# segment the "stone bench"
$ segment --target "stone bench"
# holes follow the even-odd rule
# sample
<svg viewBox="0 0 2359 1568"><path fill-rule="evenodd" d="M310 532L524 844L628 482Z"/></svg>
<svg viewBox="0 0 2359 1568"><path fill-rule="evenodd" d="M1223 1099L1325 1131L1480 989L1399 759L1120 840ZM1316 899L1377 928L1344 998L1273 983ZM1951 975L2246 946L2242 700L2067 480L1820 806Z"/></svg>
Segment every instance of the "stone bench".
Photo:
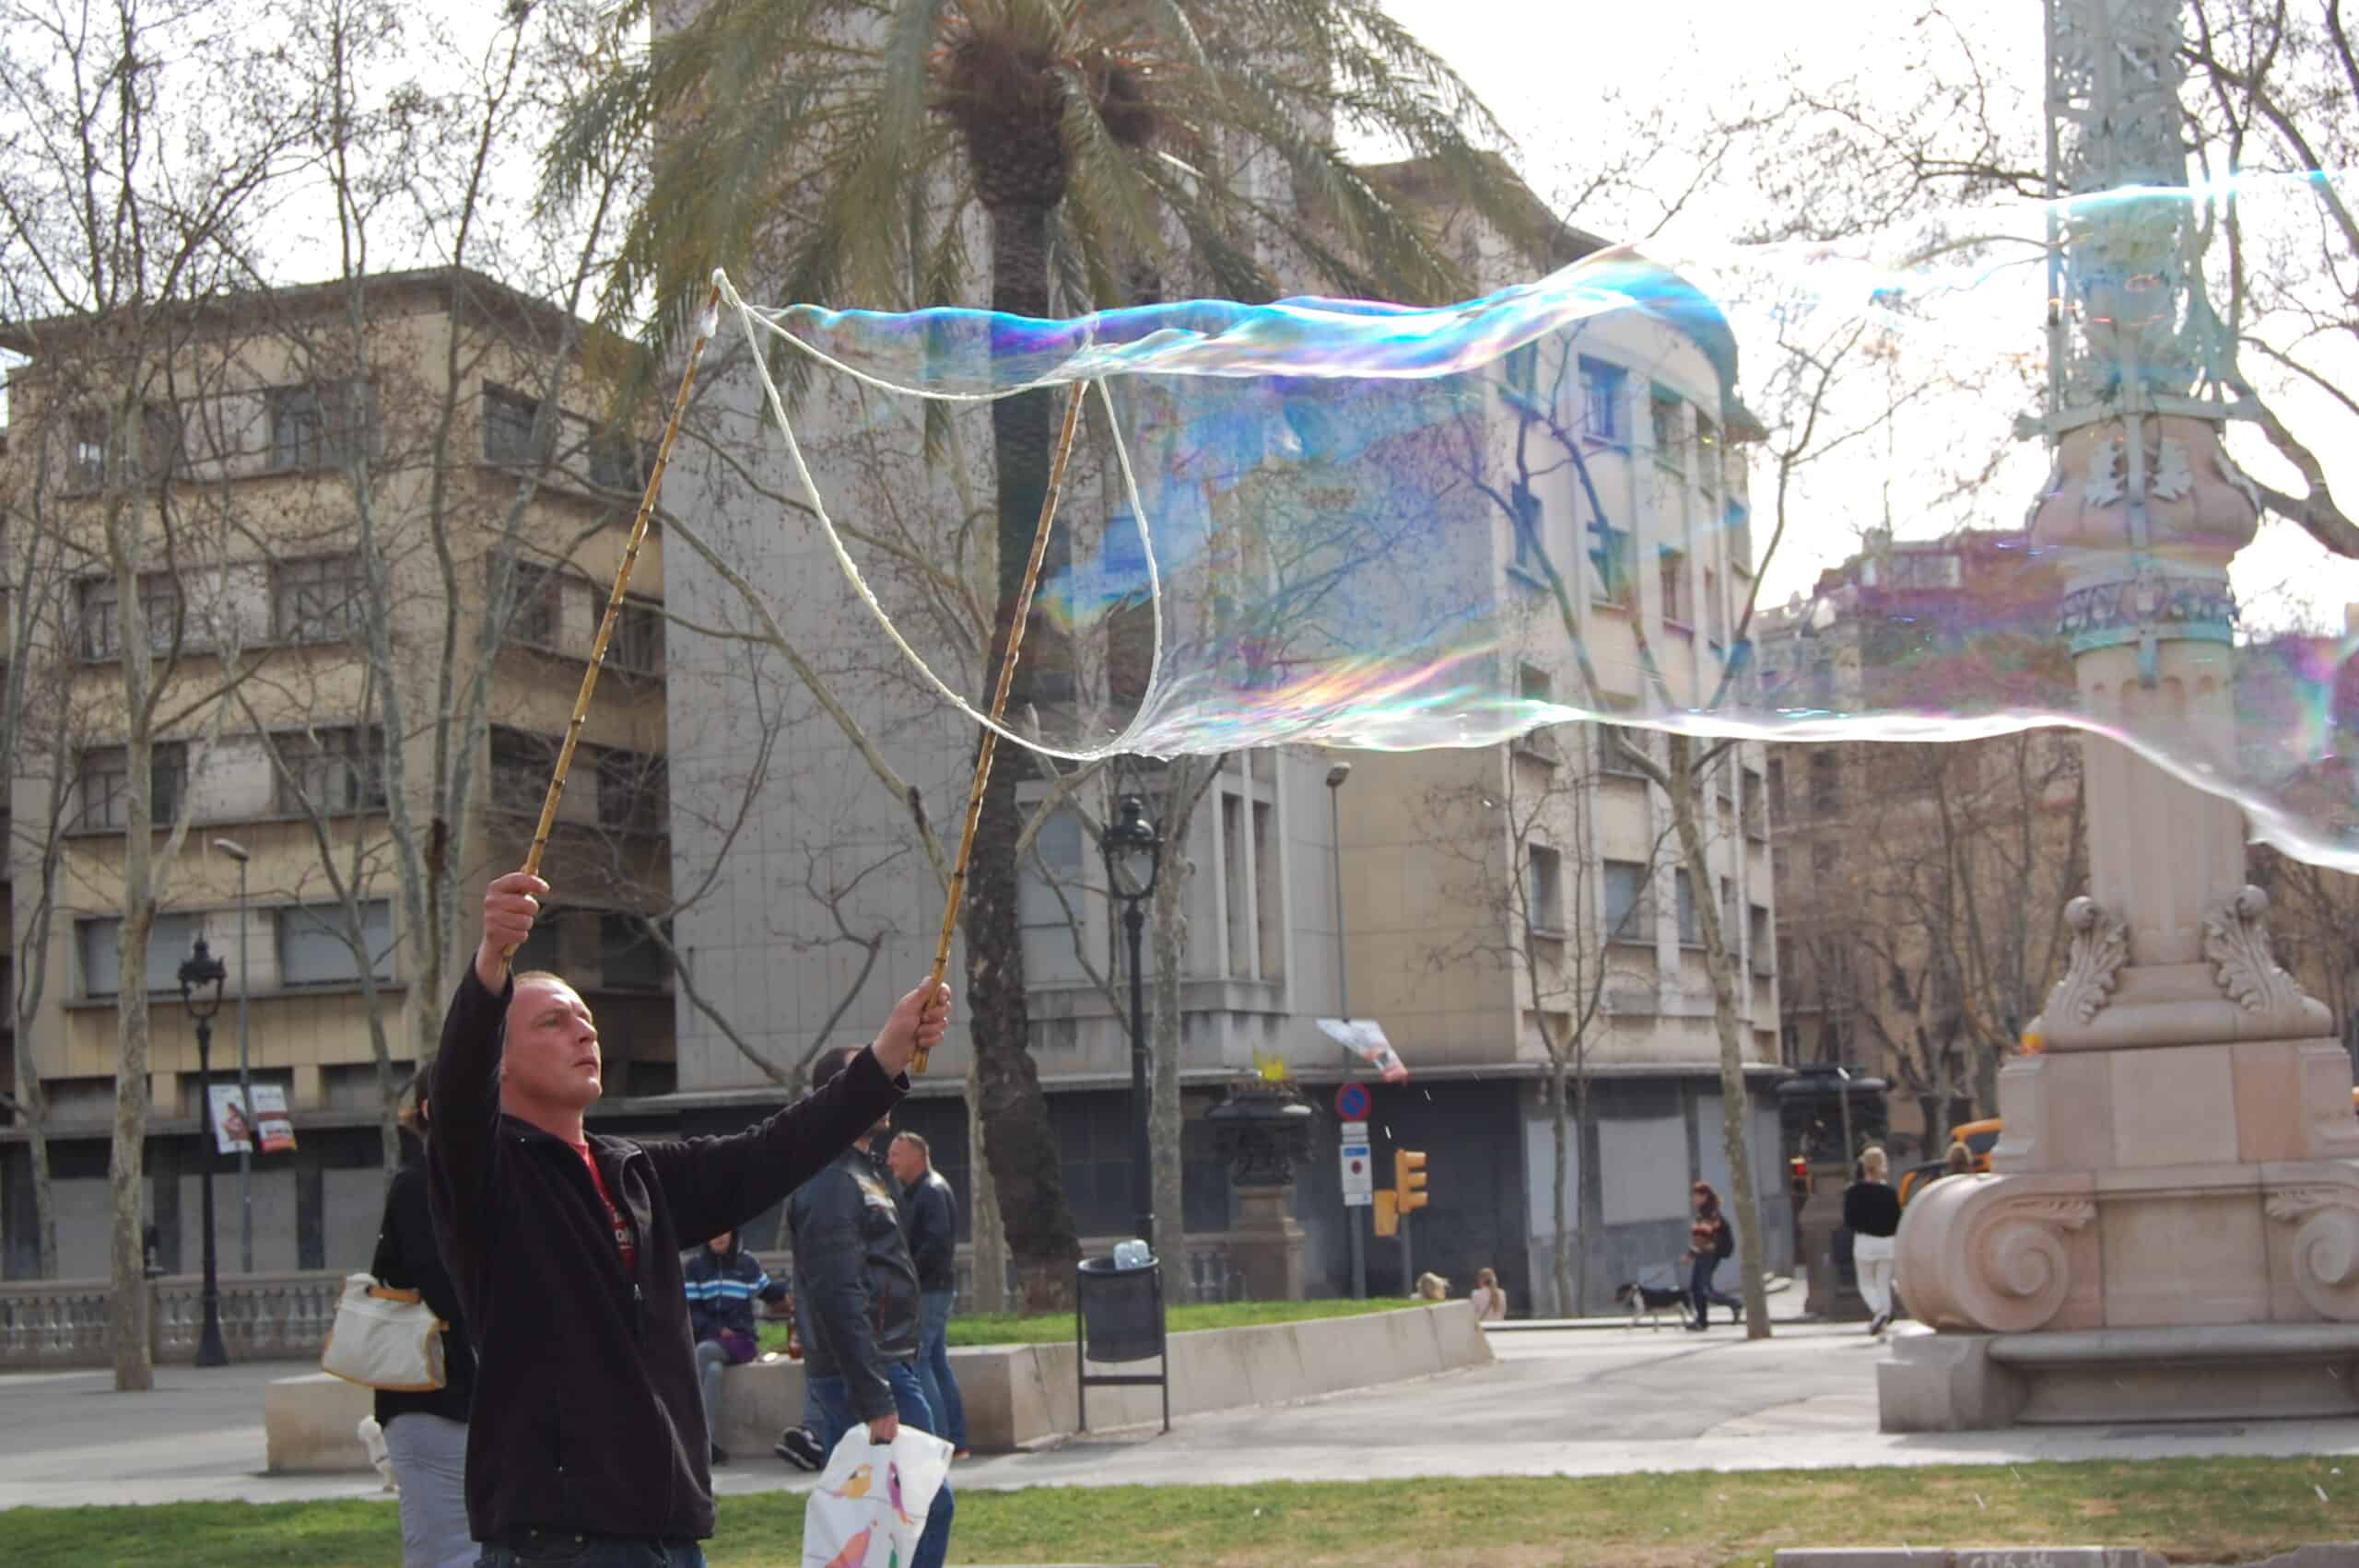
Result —
<svg viewBox="0 0 2359 1568"><path fill-rule="evenodd" d="M1495 1359L1469 1303L1461 1301L1348 1316L1170 1335L1170 1402L1173 1417L1303 1398L1486 1363ZM949 1352L965 1407L970 1446L981 1453L1016 1450L1074 1431L1078 1416L1074 1345L1063 1342L957 1348ZM275 1382L265 1395L266 1446L272 1471L365 1471L370 1466L354 1427L371 1407L369 1391L318 1373ZM729 1369L723 1379L719 1442L740 1460L769 1454L780 1433L800 1418L804 1389L803 1364L780 1357ZM1091 1427L1108 1429L1159 1422L1160 1394L1149 1387L1092 1389ZM1153 1362L1102 1370L1150 1371Z"/></svg>

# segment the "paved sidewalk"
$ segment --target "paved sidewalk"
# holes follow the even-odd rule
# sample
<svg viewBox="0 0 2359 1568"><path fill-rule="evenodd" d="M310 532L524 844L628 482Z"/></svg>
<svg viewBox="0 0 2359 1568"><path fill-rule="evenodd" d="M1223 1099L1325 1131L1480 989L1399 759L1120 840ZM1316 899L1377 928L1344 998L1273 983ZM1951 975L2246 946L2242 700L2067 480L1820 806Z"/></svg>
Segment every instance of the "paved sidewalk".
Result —
<svg viewBox="0 0 2359 1568"><path fill-rule="evenodd" d="M1779 1324L1776 1337L1756 1343L1718 1322L1708 1334L1622 1328L1522 1330L1494 1336L1495 1365L1312 1400L1185 1419L1168 1436L1147 1432L1087 1434L1039 1452L986 1457L959 1465L955 1477L963 1489L1498 1475L1597 1475L1642 1471L2013 1463L2047 1459L2359 1454L2359 1421L2197 1423L2164 1426L2029 1428L1993 1433L1886 1435L1877 1431L1873 1369L1884 1350L1855 1325ZM280 1478L263 1475L262 1389L270 1379L308 1368L284 1364L160 1369L154 1395L114 1395L103 1372L0 1376L0 1507L238 1498L255 1502L383 1495L370 1477ZM745 1456L717 1477L723 1496L809 1485L766 1455Z"/></svg>

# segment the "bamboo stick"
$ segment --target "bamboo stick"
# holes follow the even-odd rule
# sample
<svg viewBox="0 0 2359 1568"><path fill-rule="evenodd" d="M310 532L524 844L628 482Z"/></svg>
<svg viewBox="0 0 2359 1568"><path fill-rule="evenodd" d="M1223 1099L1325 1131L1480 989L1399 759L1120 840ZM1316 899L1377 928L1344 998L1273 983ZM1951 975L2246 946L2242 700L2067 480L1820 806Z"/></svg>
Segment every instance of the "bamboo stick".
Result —
<svg viewBox="0 0 2359 1568"><path fill-rule="evenodd" d="M1072 385L1030 554L1014 607L1004 658L1002 661L990 711L991 724L983 730L958 850L955 860L936 952L925 991L930 998L939 989L947 964L983 802L1003 718L1024 634L1078 425L1086 382L1075 380ZM930 1052L921 1047L912 1067L915 1073L926 1072Z"/></svg>
<svg viewBox="0 0 2359 1568"><path fill-rule="evenodd" d="M721 286L717 274L642 496L593 647L523 869L536 876L547 841L551 835L589 707L640 550L645 538L703 353L718 323Z"/></svg>

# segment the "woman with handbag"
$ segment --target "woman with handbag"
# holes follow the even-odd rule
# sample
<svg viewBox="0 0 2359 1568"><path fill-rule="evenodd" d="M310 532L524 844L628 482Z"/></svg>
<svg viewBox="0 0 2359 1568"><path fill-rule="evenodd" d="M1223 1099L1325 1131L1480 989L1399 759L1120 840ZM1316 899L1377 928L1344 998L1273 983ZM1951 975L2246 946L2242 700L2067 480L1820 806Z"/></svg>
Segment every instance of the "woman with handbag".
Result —
<svg viewBox="0 0 2359 1568"><path fill-rule="evenodd" d="M381 1285L417 1292L445 1327L441 1334L443 1386L429 1391L379 1391L375 1395L375 1417L382 1428L399 1492L404 1568L472 1568L481 1552L470 1534L464 1495L467 1426L475 1367L454 1288L439 1254L430 1218L424 1161L411 1158L396 1174L390 1186L371 1271ZM404 1128L420 1141L429 1135L429 1110L423 1074L413 1083L399 1118Z"/></svg>
<svg viewBox="0 0 2359 1568"><path fill-rule="evenodd" d="M786 1300L786 1283L770 1280L757 1259L739 1248L737 1234L732 1230L713 1238L688 1259L684 1269L684 1282L689 1306L712 1466L728 1464L729 1456L717 1440L723 1372L730 1366L751 1363L757 1352L754 1305L757 1298L775 1306Z"/></svg>

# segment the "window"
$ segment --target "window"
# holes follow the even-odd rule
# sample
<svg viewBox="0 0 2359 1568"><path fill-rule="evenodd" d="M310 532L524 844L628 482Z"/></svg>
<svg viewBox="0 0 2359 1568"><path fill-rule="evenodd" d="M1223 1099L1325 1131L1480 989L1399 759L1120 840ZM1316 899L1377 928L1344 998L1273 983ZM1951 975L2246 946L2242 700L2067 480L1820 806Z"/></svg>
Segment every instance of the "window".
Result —
<svg viewBox="0 0 2359 1568"><path fill-rule="evenodd" d="M1689 599L1687 580L1687 556L1676 548L1666 546L1660 549L1659 557L1661 585L1662 618L1667 626L1684 628L1693 625L1693 608Z"/></svg>
<svg viewBox="0 0 2359 1568"><path fill-rule="evenodd" d="M268 394L270 438L268 466L273 473L343 465L364 453L375 430L374 388L368 382L333 382L273 388Z"/></svg>
<svg viewBox="0 0 2359 1568"><path fill-rule="evenodd" d="M1281 979L1284 975L1283 901L1280 892L1280 859L1274 826L1275 804L1266 801L1255 801L1251 806L1255 878L1254 899L1256 933L1261 976L1266 979Z"/></svg>
<svg viewBox="0 0 2359 1568"><path fill-rule="evenodd" d="M1834 877L1837 862L1837 847L1833 840L1821 838L1812 845L1812 866L1814 882L1823 885Z"/></svg>
<svg viewBox="0 0 2359 1568"><path fill-rule="evenodd" d="M625 433L607 432L593 437L590 444L589 463L591 483L598 488L635 491L643 489L654 465L654 447Z"/></svg>
<svg viewBox="0 0 2359 1568"><path fill-rule="evenodd" d="M1651 868L1641 863L1607 860L1603 863L1607 941L1652 947L1655 942L1655 919Z"/></svg>
<svg viewBox="0 0 2359 1568"><path fill-rule="evenodd" d="M516 643L551 649L557 648L564 622L565 580L554 568L519 562L514 565L511 590L513 595L508 625L508 638Z"/></svg>
<svg viewBox="0 0 2359 1568"><path fill-rule="evenodd" d="M1713 420L1698 411L1696 423L1696 445L1697 450L1699 484L1706 497L1717 501L1722 486L1722 455L1718 427Z"/></svg>
<svg viewBox="0 0 2359 1568"><path fill-rule="evenodd" d="M538 971L559 973L564 971L562 933L571 918L571 912L554 905L546 905L535 921L532 931L511 958L511 967L513 974Z"/></svg>
<svg viewBox="0 0 2359 1568"><path fill-rule="evenodd" d="M1701 922L1690 873L1684 868L1674 871L1674 884L1678 937L1683 947L1700 947L1703 943Z"/></svg>
<svg viewBox="0 0 2359 1568"><path fill-rule="evenodd" d="M598 916L602 974L604 986L615 989L652 990L662 989L667 977L663 952L642 917L628 913L604 912Z"/></svg>
<svg viewBox="0 0 2359 1568"><path fill-rule="evenodd" d="M360 566L357 556L279 562L273 569L273 616L276 638L284 642L310 643L348 641L359 634L366 598Z"/></svg>
<svg viewBox="0 0 2359 1568"><path fill-rule="evenodd" d="M123 649L119 579L110 577L88 580L80 585L78 614L81 657L94 661L119 658ZM151 654L161 657L171 653L176 629L184 629L189 646L200 645L196 627L176 628L182 615L182 602L177 584L167 573L143 574L139 583L140 603L147 623L147 639Z"/></svg>
<svg viewBox="0 0 2359 1568"><path fill-rule="evenodd" d="M1526 663L1520 663L1517 672L1517 689L1520 699L1525 704L1542 706L1554 705L1553 679L1546 670ZM1516 749L1527 755L1554 763L1559 755L1555 733L1543 724L1527 731L1516 740Z"/></svg>
<svg viewBox="0 0 2359 1568"><path fill-rule="evenodd" d="M1635 592L1635 544L1630 531L1614 527L1602 518L1592 519L1588 531L1590 543L1587 554L1592 574L1591 591L1593 599L1600 603L1626 608L1631 604Z"/></svg>
<svg viewBox="0 0 2359 1568"><path fill-rule="evenodd" d="M106 477L107 422L104 414L92 412L74 415L71 423L67 465L69 483L76 489L95 489L103 486Z"/></svg>
<svg viewBox="0 0 2359 1568"><path fill-rule="evenodd" d="M1538 496L1525 481L1519 479L1510 487L1509 497L1514 532L1514 569L1530 576L1545 577L1542 532L1543 506Z"/></svg>
<svg viewBox="0 0 2359 1568"><path fill-rule="evenodd" d="M115 446L111 416L103 411L89 411L74 415L68 431L67 478L70 487L82 490L100 489L107 482ZM142 412L138 477L142 484L166 478L179 467L183 453L181 419L170 409L150 405Z"/></svg>
<svg viewBox="0 0 2359 1568"><path fill-rule="evenodd" d="M619 613L607 654L607 664L626 672L646 674L660 674L664 668L665 616L661 605L626 598Z"/></svg>
<svg viewBox="0 0 2359 1568"><path fill-rule="evenodd" d="M1785 770L1782 757L1772 757L1767 762L1766 786L1767 806L1773 822L1782 823L1787 815Z"/></svg>
<svg viewBox="0 0 2359 1568"><path fill-rule="evenodd" d="M1754 976L1766 977L1775 975L1775 960L1772 926L1769 911L1760 905L1752 905L1749 913L1750 968Z"/></svg>
<svg viewBox="0 0 2359 1568"><path fill-rule="evenodd" d="M76 825L83 831L123 831L128 827L129 766L126 747L93 748L82 754L78 775L81 807ZM186 790L186 746L181 742L155 742L150 748L151 825L163 827L177 819Z"/></svg>
<svg viewBox="0 0 2359 1568"><path fill-rule="evenodd" d="M1750 576L1754 570L1755 559L1748 508L1731 498L1726 504L1723 525L1727 532L1729 558L1736 570Z"/></svg>
<svg viewBox="0 0 2359 1568"><path fill-rule="evenodd" d="M1767 820L1763 776L1759 771L1747 767L1743 772L1743 812L1745 830L1749 837L1756 841L1767 837ZM1776 767L1774 761L1770 766Z"/></svg>
<svg viewBox="0 0 2359 1568"><path fill-rule="evenodd" d="M1674 394L1658 387L1649 397L1650 429L1655 462L1667 472L1684 474L1686 463L1681 400Z"/></svg>
<svg viewBox="0 0 2359 1568"><path fill-rule="evenodd" d="M1602 725L1598 729L1600 752L1599 767L1601 772L1616 776L1643 778L1648 777L1633 757L1651 757L1647 732L1622 726Z"/></svg>
<svg viewBox="0 0 2359 1568"><path fill-rule="evenodd" d="M375 727L331 727L283 736L277 741L283 769L279 781L279 811L287 814L331 813L382 808L386 802L382 730Z"/></svg>
<svg viewBox="0 0 2359 1568"><path fill-rule="evenodd" d="M1708 646L1715 650L1722 649L1727 641L1727 619L1715 572L1708 567L1703 572L1704 615Z"/></svg>
<svg viewBox="0 0 2359 1568"><path fill-rule="evenodd" d="M195 914L158 912L151 926L145 968L148 993L178 994L178 968L191 954L195 938L203 929L202 918ZM120 933L123 921L117 916L78 920L76 933L82 969L84 995L90 998L112 997L121 994Z"/></svg>
<svg viewBox="0 0 2359 1568"><path fill-rule="evenodd" d="M1627 443L1621 410L1625 374L1620 368L1584 356L1578 360L1583 400L1583 434L1592 441L1616 445Z"/></svg>
<svg viewBox="0 0 2359 1568"><path fill-rule="evenodd" d="M663 757L618 750L602 752L598 758L598 814L600 827L629 833L656 834L663 833L668 813L666 763Z"/></svg>
<svg viewBox="0 0 2359 1568"><path fill-rule="evenodd" d="M355 949L355 937L368 954L370 971L381 983L394 979L393 929L390 901L379 899L361 902L357 933L344 905L291 906L278 909L276 919L281 985L289 988L358 984L362 972Z"/></svg>
<svg viewBox="0 0 2359 1568"><path fill-rule="evenodd" d="M542 807L554 769L557 747L556 743L532 733L494 726L489 732L490 775L490 804L497 810L537 813Z"/></svg>
<svg viewBox="0 0 2359 1568"><path fill-rule="evenodd" d="M1814 751L1810 758L1810 805L1813 813L1827 814L1838 812L1843 804L1838 756L1832 749Z"/></svg>
<svg viewBox="0 0 2359 1568"><path fill-rule="evenodd" d="M1565 930L1561 880L1561 857L1556 849L1533 844L1528 847L1527 899L1526 918L1529 928L1535 933L1559 934Z"/></svg>
<svg viewBox="0 0 2359 1568"><path fill-rule="evenodd" d="M488 463L533 465L541 458L541 444L535 441L534 429L541 410L538 401L486 382L483 405L484 457Z"/></svg>
<svg viewBox="0 0 2359 1568"><path fill-rule="evenodd" d="M1077 914L1084 908L1077 888L1084 870L1084 835L1079 817L1069 807L1062 808L1043 822L1034 838L1035 855L1026 857L1018 868L1017 903L1019 926L1027 928L1062 927L1066 922L1065 910L1049 879L1052 875Z"/></svg>

